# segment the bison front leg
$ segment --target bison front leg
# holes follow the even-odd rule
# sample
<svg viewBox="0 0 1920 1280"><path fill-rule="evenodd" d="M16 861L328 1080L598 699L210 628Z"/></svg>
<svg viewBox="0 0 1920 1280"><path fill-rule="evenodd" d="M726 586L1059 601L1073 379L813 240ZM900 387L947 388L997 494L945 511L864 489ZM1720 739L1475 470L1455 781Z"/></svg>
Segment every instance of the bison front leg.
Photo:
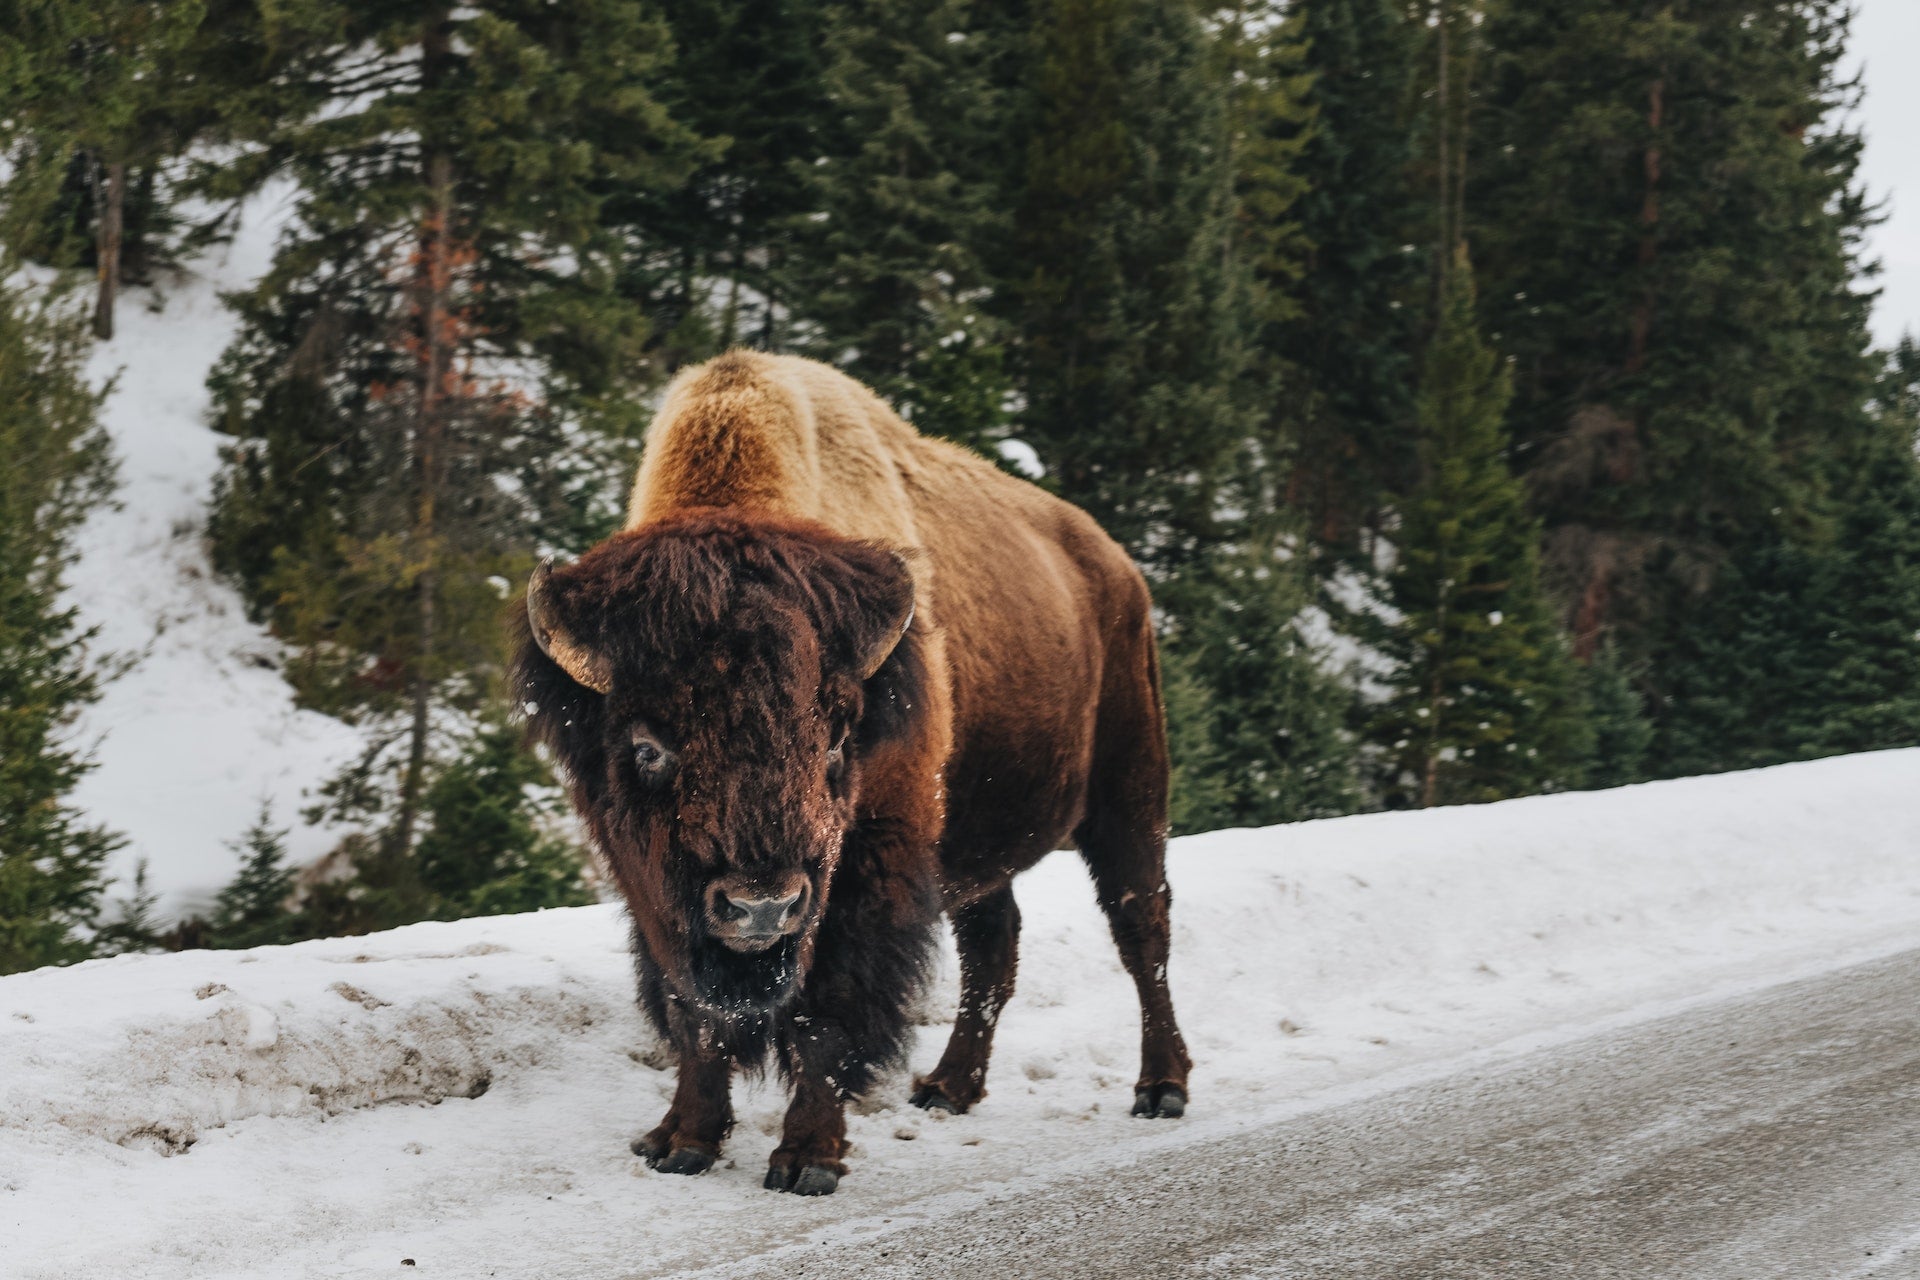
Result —
<svg viewBox="0 0 1920 1280"><path fill-rule="evenodd" d="M953 927L960 961L962 984L960 1004L952 1034L938 1064L931 1073L916 1080L911 1104L930 1110L965 1113L985 1095L985 1078L999 1015L1014 991L1020 918L1011 888L1005 887L954 912Z"/></svg>
<svg viewBox="0 0 1920 1280"><path fill-rule="evenodd" d="M794 1072L792 1101L786 1114L781 1143L772 1154L764 1184L769 1189L813 1196L833 1194L840 1178L848 1171L843 1161L847 1148L843 1100L834 1084L811 1065L799 1065Z"/></svg>
<svg viewBox="0 0 1920 1280"><path fill-rule="evenodd" d="M644 1159L651 1168L668 1174L701 1174L712 1166L733 1123L730 1096L731 1062L724 1056L681 1048L677 1085L672 1105L659 1125L631 1145L634 1153Z"/></svg>
<svg viewBox="0 0 1920 1280"><path fill-rule="evenodd" d="M856 830L847 841L815 942L814 960L798 1000L782 1012L775 1037L781 1064L794 1090L780 1143L771 1158L766 1187L810 1196L831 1194L846 1171L845 1100L867 1093L882 1070L902 1059L910 1034L908 1007L923 985L932 958L940 897L933 871L932 837L900 825L875 822Z"/></svg>

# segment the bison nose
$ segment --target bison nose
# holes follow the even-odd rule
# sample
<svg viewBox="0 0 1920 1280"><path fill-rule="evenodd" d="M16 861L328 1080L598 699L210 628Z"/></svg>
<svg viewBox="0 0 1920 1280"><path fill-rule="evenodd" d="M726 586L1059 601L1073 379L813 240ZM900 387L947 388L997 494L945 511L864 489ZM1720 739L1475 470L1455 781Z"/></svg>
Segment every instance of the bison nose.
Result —
<svg viewBox="0 0 1920 1280"><path fill-rule="evenodd" d="M735 923L738 934L747 937L777 937L789 932L790 923L796 921L801 894L795 893L785 897L733 898L723 894L718 897L718 906L728 921Z"/></svg>
<svg viewBox="0 0 1920 1280"><path fill-rule="evenodd" d="M707 910L712 931L724 941L748 944L767 944L797 931L807 908L810 890L803 876L771 892L761 885L747 886L716 883L708 887Z"/></svg>

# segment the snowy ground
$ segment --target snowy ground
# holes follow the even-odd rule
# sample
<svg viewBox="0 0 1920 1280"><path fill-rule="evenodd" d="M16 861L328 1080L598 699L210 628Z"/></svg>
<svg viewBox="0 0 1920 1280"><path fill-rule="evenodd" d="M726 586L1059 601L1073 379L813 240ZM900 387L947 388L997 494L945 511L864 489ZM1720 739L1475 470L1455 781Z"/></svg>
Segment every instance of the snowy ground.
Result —
<svg viewBox="0 0 1920 1280"><path fill-rule="evenodd" d="M230 877L240 859L226 844L237 839L267 802L280 826L295 828L288 848L298 862L326 853L334 835L297 823L304 793L359 750L358 735L335 719L294 708L291 691L279 674L280 646L246 618L238 593L211 573L203 535L221 438L208 427L206 375L236 328L218 293L247 287L267 268L288 194L281 188L254 200L235 243L194 260L184 274L122 296L115 340L97 345L88 371L97 385L116 380L102 416L121 467L117 506L96 511L79 532L67 592L86 626L98 628L97 650L131 666L105 686L103 699L86 713L77 736L100 764L75 793L75 803L92 818L130 837L113 866L122 881L144 857L165 915L203 906Z"/></svg>
<svg viewBox="0 0 1920 1280"><path fill-rule="evenodd" d="M1920 749L1841 758L1756 772L1425 813L1376 815L1184 839L1173 849L1175 998L1196 1058L1193 1112L1175 1125L1129 1118L1138 1018L1082 871L1060 854L1018 884L1025 924L1019 993L1005 1015L986 1102L970 1117L929 1117L905 1105L904 1080L891 1081L852 1123L852 1175L824 1202L779 1196L758 1186L783 1102L770 1085L748 1091L724 1165L697 1180L650 1174L624 1145L664 1111L672 1077L632 1008L622 918L610 906L440 925L255 952L124 958L0 979L0 1264L8 1277L254 1277L404 1274L569 1277L666 1274L815 1235L899 1219L1052 1166L1147 1150L1178 1128L1251 1124L1320 1093L1530 1033L1605 1018L1640 1005L1920 940ZM937 1058L953 1003L950 962L913 1056L922 1069Z"/></svg>

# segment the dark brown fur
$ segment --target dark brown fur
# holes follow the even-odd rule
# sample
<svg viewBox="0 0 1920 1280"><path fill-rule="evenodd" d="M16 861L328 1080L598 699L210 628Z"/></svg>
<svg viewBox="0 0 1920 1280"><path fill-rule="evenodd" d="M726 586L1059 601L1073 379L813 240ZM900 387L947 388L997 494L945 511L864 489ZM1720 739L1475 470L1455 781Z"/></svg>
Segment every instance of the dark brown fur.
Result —
<svg viewBox="0 0 1920 1280"><path fill-rule="evenodd" d="M889 414L874 424L884 445L828 441L887 482L903 510L878 516L904 531L887 545L850 533L829 502L784 488L778 505L738 496L720 508L650 499L643 518L551 577L551 607L572 641L611 661L612 689L604 696L578 684L523 634L518 672L532 727L564 766L574 798L632 911L642 1008L681 1055L680 1085L666 1119L634 1147L662 1170L696 1173L710 1165L731 1125L728 1076L772 1054L794 1091L767 1185L818 1194L845 1172L843 1104L905 1050L909 1003L924 981L940 912L951 914L962 960L962 1003L946 1054L916 1086L914 1102L962 1112L982 1098L994 1024L1013 990L1019 921L1011 878L1069 840L1081 850L1143 1005L1143 1049L1136 1112L1180 1114L1189 1066L1166 988L1169 895L1163 875L1167 765L1148 594L1135 567L1082 513L951 448L918 438ZM698 450L657 424L648 449L694 476L705 498L758 491L726 482L726 467L768 451L740 446L787 375L813 391L823 434L841 416L886 413L864 390L804 363L737 355L677 391L680 418L699 420ZM717 941L701 896L712 884L785 885L799 871L811 889L800 930L766 951L744 954ZM636 725L675 753L671 776L655 777L633 761ZM914 624L870 679L859 679L863 654L883 652L911 595ZM788 471L804 470L811 441L790 432ZM746 404L737 423L714 408L723 393ZM844 763L828 755L844 729Z"/></svg>

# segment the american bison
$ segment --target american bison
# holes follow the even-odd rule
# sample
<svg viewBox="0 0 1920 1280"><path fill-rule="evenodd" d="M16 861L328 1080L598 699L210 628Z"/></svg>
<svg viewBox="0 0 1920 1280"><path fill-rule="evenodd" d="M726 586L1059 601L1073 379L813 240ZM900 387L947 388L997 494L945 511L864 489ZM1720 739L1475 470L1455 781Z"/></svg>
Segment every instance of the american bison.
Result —
<svg viewBox="0 0 1920 1280"><path fill-rule="evenodd" d="M655 1170L691 1174L710 1168L731 1126L730 1075L774 1057L793 1094L765 1185L802 1194L830 1194L845 1171L844 1105L905 1049L910 1004L928 972L941 912L952 917L964 989L951 1038L935 1070L914 1082L913 1103L960 1114L982 1098L995 1023L1014 986L1019 918L1011 878L1069 840L1084 859L1142 1006L1142 1061L1133 1114L1169 1118L1185 1111L1190 1058L1176 1024L1167 981L1170 894L1163 875L1168 765L1148 589L1129 557L1081 511L960 448L920 436L861 384L812 361L736 351L678 376L650 428L626 527L572 563L533 575L517 670L532 732L550 747L632 913L640 1005L678 1055L678 1088L664 1120L633 1147Z"/></svg>

